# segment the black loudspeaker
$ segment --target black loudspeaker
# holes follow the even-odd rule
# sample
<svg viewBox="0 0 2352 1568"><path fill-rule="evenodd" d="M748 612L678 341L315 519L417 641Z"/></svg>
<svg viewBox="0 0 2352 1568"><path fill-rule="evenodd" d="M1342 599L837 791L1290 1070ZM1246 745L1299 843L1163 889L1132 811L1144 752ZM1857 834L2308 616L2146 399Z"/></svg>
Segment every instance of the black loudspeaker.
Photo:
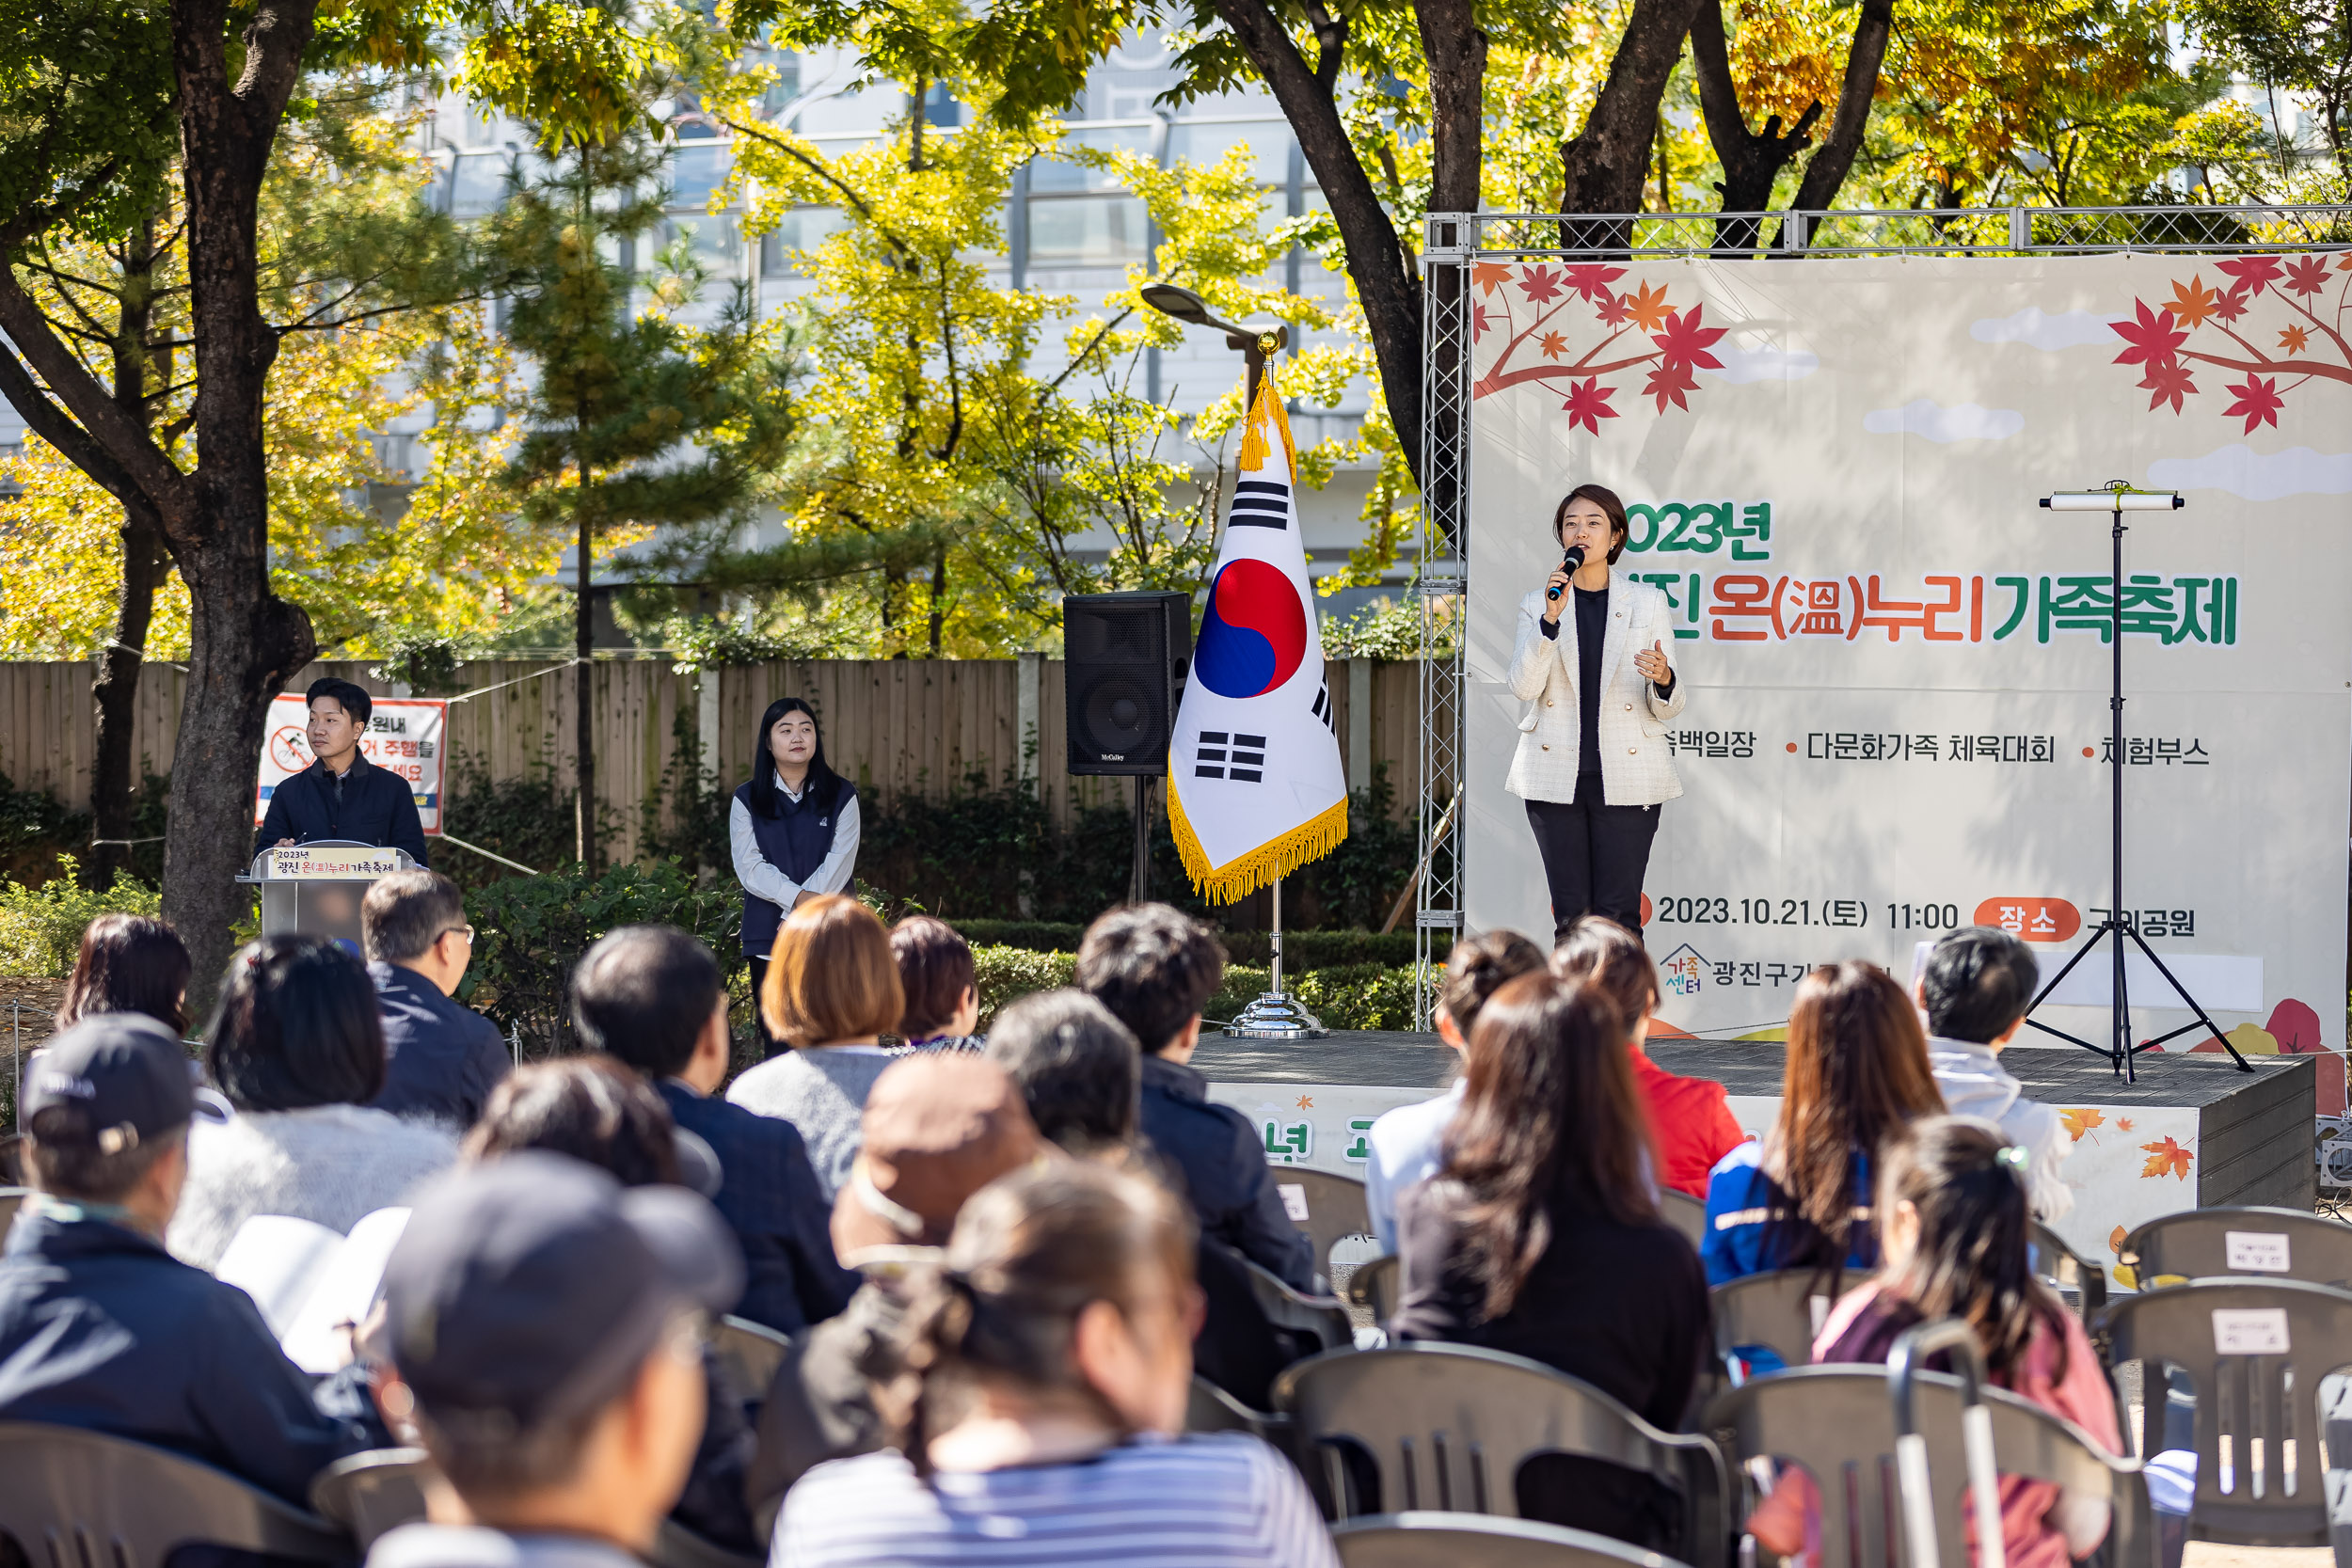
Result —
<svg viewBox="0 0 2352 1568"><path fill-rule="evenodd" d="M1068 596L1064 599L1066 710L1069 772L1074 775L1158 776L1166 774L1177 703L1190 653L1190 594L1179 592L1136 591Z"/></svg>

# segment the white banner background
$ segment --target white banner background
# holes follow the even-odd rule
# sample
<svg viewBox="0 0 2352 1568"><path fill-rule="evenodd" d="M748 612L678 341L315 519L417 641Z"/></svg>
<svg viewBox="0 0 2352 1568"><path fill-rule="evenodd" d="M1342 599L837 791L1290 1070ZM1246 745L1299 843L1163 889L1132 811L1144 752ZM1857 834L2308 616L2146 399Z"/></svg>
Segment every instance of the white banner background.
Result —
<svg viewBox="0 0 2352 1568"><path fill-rule="evenodd" d="M2250 1049L2344 1049L2347 818L2352 747L2352 351L2326 332L2352 280L2333 259L2113 258L1481 265L1470 546L1467 905L1471 927L1548 930L1549 902L1521 802L1502 791L1518 707L1504 686L1518 601L1558 560L1548 520L1568 487L1594 479L1643 508L1620 568L1661 581L1682 615L1677 661L1694 689L1673 743L1686 795L1665 806L1649 871L1647 942L1667 969L1666 1021L1695 1032L1738 1035L1779 1023L1805 965L1863 956L1908 975L1915 942L1986 913L2035 930L2047 974L2077 944L2056 934L2109 905L2106 601L2063 578L2109 577L2108 519L2040 511L2038 497L2121 479L2185 492L2185 511L2127 517L2127 611L2143 630L2123 640L2127 734L2147 748L2127 769L2124 907L2144 912L2157 951L2214 956L2247 1006L2216 1014ZM2134 990L2138 1034L2168 1031L2188 1016ZM2104 1010L2050 1008L2051 1022L2095 1035ZM2342 1107L2342 1076L2323 1067L2321 1111ZM2203 355L2284 369L2217 368Z"/></svg>
<svg viewBox="0 0 2352 1568"><path fill-rule="evenodd" d="M358 752L371 765L385 768L408 781L425 835L440 834L445 766L446 699L373 698L369 725L359 741ZM271 701L257 787L254 822L257 828L265 816L270 796L278 783L310 766L314 759L307 741L308 705L300 695L281 694Z"/></svg>

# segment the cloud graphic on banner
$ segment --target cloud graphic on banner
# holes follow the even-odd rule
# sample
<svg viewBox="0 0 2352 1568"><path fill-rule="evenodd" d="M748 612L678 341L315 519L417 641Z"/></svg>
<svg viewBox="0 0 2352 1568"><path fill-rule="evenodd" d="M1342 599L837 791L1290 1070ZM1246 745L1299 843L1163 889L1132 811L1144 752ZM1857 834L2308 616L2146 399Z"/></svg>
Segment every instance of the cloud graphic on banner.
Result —
<svg viewBox="0 0 2352 1568"><path fill-rule="evenodd" d="M1718 368L1700 367L1699 373L1739 385L1769 380L1792 381L1808 376L1820 369L1820 356L1808 351L1770 346L1750 350L1726 341L1716 344L1711 352L1723 361Z"/></svg>
<svg viewBox="0 0 2352 1568"><path fill-rule="evenodd" d="M2047 352L2116 341L2111 318L2075 309L2050 315L2037 307L2028 307L2006 317L1979 319L1971 324L1971 337L1979 342L2016 342Z"/></svg>
<svg viewBox="0 0 2352 1568"><path fill-rule="evenodd" d="M1871 434L1912 434L1941 444L1965 440L2001 440L2015 436L2024 429L2025 416L2016 410L1989 409L1971 402L1947 408L1924 396L1895 409L1873 410L1864 417L1863 427Z"/></svg>
<svg viewBox="0 0 2352 1568"><path fill-rule="evenodd" d="M2241 443L2233 443L2199 457L2164 459L2150 464L2148 482L2151 487L2181 490L2216 489L2251 500L2270 500L2302 494L2333 495L2352 494L2352 454L2326 454L2302 446L2273 453L2260 453Z"/></svg>

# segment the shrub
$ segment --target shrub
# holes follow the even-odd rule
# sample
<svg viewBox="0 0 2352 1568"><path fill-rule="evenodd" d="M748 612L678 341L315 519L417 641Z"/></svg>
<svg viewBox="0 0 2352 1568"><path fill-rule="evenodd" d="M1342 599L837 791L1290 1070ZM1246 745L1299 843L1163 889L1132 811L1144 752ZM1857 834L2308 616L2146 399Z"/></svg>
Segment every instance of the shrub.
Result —
<svg viewBox="0 0 2352 1568"><path fill-rule="evenodd" d="M60 875L34 888L12 881L0 882L0 973L60 978L71 974L83 934L92 920L106 912L158 914L162 904L158 891L120 872L107 890L92 891L81 886L74 856L59 854Z"/></svg>
<svg viewBox="0 0 2352 1568"><path fill-rule="evenodd" d="M1348 1030L1409 1030L1413 1025L1415 974L1411 967L1394 968L1373 962L1310 971L1294 987L1297 1000L1329 1028Z"/></svg>
<svg viewBox="0 0 2352 1568"><path fill-rule="evenodd" d="M980 1009L980 1027L984 1031L999 1008L1023 995L1071 985L1074 967L1074 956L1067 953L1042 952L1011 945L974 945L975 976Z"/></svg>

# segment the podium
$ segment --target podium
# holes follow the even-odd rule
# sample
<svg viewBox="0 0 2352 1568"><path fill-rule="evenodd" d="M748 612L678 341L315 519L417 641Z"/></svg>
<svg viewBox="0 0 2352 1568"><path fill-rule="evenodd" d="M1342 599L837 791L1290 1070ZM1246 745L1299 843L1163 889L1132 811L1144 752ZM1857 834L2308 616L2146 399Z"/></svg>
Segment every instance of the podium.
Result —
<svg viewBox="0 0 2352 1568"><path fill-rule="evenodd" d="M414 859L405 850L353 841L319 840L294 847L272 847L256 855L248 874L236 879L261 887L262 936L294 933L324 936L347 943L354 952L362 952L361 904L369 887L383 877L414 867Z"/></svg>

